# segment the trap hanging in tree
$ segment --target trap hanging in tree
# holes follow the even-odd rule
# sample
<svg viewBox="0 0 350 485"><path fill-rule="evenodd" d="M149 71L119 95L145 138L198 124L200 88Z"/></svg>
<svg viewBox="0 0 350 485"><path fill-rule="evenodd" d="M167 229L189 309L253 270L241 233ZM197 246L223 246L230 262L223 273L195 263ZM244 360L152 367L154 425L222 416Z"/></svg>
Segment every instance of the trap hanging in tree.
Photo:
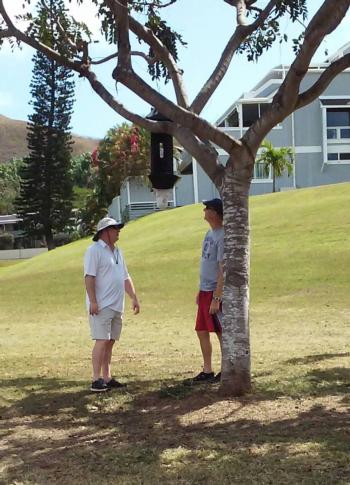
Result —
<svg viewBox="0 0 350 485"><path fill-rule="evenodd" d="M174 174L173 161L173 136L165 133L151 133L151 171L149 177L150 180L155 193L157 205L159 209L165 209L168 207L168 203L172 196L172 190L179 177ZM159 113L153 108L151 112L147 117L147 119L155 121L171 121Z"/></svg>

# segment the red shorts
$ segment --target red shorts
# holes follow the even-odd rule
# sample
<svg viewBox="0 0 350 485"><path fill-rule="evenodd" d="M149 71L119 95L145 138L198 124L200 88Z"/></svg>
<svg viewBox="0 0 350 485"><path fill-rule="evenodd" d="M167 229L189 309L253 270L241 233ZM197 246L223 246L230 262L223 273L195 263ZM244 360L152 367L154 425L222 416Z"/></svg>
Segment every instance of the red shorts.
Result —
<svg viewBox="0 0 350 485"><path fill-rule="evenodd" d="M220 333L222 332L222 328L221 323L222 313L221 311L215 314L210 314L209 310L213 295L213 291L200 291L198 295L198 307L196 320L195 331L204 331Z"/></svg>

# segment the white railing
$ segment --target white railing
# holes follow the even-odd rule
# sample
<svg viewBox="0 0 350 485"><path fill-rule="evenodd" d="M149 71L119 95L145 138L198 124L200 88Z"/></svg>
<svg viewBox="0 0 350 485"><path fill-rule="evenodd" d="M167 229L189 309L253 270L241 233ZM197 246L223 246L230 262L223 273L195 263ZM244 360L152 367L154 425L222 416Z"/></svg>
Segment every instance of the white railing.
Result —
<svg viewBox="0 0 350 485"><path fill-rule="evenodd" d="M156 201L146 201L144 202L133 202L127 205L125 209L127 210L128 219L132 220L143 216L159 210L157 206ZM168 207L174 207L174 203L172 199L168 203Z"/></svg>

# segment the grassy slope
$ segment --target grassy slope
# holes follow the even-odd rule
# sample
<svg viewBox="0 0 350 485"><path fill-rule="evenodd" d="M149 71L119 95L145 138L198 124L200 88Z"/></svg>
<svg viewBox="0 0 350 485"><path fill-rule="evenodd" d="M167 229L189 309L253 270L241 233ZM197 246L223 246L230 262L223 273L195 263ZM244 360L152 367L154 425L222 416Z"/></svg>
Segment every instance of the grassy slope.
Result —
<svg viewBox="0 0 350 485"><path fill-rule="evenodd" d="M106 472L106 483L153 483L157 480L172 483L295 483L346 483L345 478L350 472L348 460L348 393L349 292L350 280L349 213L350 185L339 185L252 198L252 291L251 320L253 355L254 394L241 401L220 400L215 389L202 390L181 387L181 380L199 369L200 361L198 346L193 330L194 304L201 239L206 228L199 205L156 214L130 224L123 230L120 245L124 251L142 303L142 313L136 317L127 312L125 328L115 360L118 376L129 381L129 392L96 398L85 392L90 373L89 362L90 343L83 305L82 256L90 241L80 241L28 261L0 269L0 355L3 381L4 425L13 427L13 435L5 443L9 482L24 473L28 483L44 483L63 480L74 483L82 482L93 458L103 467L109 459L121 473ZM67 452L57 461L57 453L63 446L70 449L73 457ZM75 479L68 470L71 465L77 471ZM215 346L216 368L219 363Z"/></svg>

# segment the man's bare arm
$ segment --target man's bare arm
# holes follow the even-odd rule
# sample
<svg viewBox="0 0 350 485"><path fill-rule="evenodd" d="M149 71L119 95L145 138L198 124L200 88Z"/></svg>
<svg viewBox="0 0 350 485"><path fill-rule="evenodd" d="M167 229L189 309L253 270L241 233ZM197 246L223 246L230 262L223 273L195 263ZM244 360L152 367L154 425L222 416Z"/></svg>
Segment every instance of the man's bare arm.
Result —
<svg viewBox="0 0 350 485"><path fill-rule="evenodd" d="M217 285L216 288L213 293L213 298L210 306L209 313L212 314L217 313L220 309L221 301L223 290L224 282L223 265L220 261L219 266L217 281Z"/></svg>
<svg viewBox="0 0 350 485"><path fill-rule="evenodd" d="M85 285L87 293L89 298L90 303L89 314L94 315L98 314L98 310L99 311L96 299L95 286L95 276L90 275L86 275L85 278Z"/></svg>
<svg viewBox="0 0 350 485"><path fill-rule="evenodd" d="M134 312L134 314L138 314L140 310L140 305L137 298L136 293L132 279L129 276L129 278L125 280L124 284L125 290L128 295L131 299L132 303L132 308Z"/></svg>

